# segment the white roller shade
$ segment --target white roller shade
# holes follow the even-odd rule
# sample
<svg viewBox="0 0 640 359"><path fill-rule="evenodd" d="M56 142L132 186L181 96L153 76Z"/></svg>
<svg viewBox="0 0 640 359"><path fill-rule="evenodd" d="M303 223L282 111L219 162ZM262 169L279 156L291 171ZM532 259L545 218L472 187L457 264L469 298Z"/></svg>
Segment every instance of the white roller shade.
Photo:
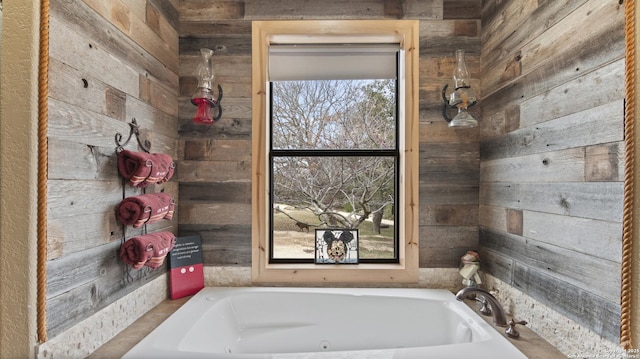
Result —
<svg viewBox="0 0 640 359"><path fill-rule="evenodd" d="M289 44L285 45L269 45L269 81L322 80L390 79L395 79L397 75L397 68L399 44L337 44L295 45Z"/></svg>

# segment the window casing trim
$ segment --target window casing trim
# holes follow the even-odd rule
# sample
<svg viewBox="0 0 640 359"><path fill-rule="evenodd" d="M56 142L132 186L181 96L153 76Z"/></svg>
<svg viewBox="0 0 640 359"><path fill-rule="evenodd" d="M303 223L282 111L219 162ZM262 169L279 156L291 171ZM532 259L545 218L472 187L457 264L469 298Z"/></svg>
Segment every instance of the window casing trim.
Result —
<svg viewBox="0 0 640 359"><path fill-rule="evenodd" d="M417 282L418 278L418 121L418 64L419 22L414 20L322 20L318 21L254 21L252 32L252 119L253 123L252 142L252 280L256 283L350 283ZM269 263L269 191L268 155L269 151L268 136L270 123L268 109L269 90L267 77L269 44L301 43L302 37L306 43L333 43L337 41L367 43L397 42L400 46L402 59L399 63L399 95L398 110L400 154L399 171L399 196L402 208L399 212L399 263L344 265L330 265Z"/></svg>

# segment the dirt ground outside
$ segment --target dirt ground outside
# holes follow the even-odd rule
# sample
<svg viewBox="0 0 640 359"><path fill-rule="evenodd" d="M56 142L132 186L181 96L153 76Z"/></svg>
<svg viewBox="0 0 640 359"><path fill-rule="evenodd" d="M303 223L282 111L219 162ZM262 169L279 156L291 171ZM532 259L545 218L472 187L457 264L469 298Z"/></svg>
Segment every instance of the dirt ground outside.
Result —
<svg viewBox="0 0 640 359"><path fill-rule="evenodd" d="M315 259L315 230L320 223L318 219L308 211L295 209L287 206L280 206L274 217L274 258L287 259L292 258L296 259L300 258ZM393 221L386 221L385 225L380 234L376 234L373 230L373 225L371 221L366 221L360 225L358 246L360 259L386 259L394 257L394 239L395 231L392 225ZM296 220L309 225L309 229L301 229L296 226ZM279 213L278 211L287 213L285 214Z"/></svg>
<svg viewBox="0 0 640 359"><path fill-rule="evenodd" d="M310 232L290 231L274 231L274 258L315 258L315 230L308 231ZM378 240L360 237L359 243L360 258L393 258L393 243L383 236L379 236Z"/></svg>

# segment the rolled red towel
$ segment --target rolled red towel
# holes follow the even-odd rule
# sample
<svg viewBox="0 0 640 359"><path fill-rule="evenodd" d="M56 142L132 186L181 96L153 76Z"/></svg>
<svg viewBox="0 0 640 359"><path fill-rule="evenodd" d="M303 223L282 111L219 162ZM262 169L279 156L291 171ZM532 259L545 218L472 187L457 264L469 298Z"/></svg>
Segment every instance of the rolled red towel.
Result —
<svg viewBox="0 0 640 359"><path fill-rule="evenodd" d="M126 241L120 248L120 258L127 264L132 265L134 269L138 269L145 265L153 269L160 267L163 263L166 256L173 248L177 239L174 234L170 232L157 232L134 237Z"/></svg>
<svg viewBox="0 0 640 359"><path fill-rule="evenodd" d="M124 150L118 153L118 168L121 175L126 179L128 179L130 184L135 187L143 188L150 184L156 184L163 183L169 180L174 175L175 164L171 156L161 153L151 153L137 152Z"/></svg>
<svg viewBox="0 0 640 359"><path fill-rule="evenodd" d="M116 217L122 224L129 225L133 225L133 228L140 228L145 224L149 224L157 222L163 219L171 220L173 216L175 205L173 198L169 194L163 193L153 193L129 197L121 201L116 211Z"/></svg>

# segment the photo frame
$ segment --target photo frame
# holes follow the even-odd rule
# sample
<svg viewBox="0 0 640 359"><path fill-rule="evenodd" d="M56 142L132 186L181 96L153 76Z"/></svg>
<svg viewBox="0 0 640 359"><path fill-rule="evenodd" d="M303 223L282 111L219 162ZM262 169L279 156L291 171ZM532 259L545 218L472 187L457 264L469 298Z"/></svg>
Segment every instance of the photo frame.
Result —
<svg viewBox="0 0 640 359"><path fill-rule="evenodd" d="M359 233L357 229L352 229L325 228L321 229L315 229L315 264L358 264L359 260Z"/></svg>

